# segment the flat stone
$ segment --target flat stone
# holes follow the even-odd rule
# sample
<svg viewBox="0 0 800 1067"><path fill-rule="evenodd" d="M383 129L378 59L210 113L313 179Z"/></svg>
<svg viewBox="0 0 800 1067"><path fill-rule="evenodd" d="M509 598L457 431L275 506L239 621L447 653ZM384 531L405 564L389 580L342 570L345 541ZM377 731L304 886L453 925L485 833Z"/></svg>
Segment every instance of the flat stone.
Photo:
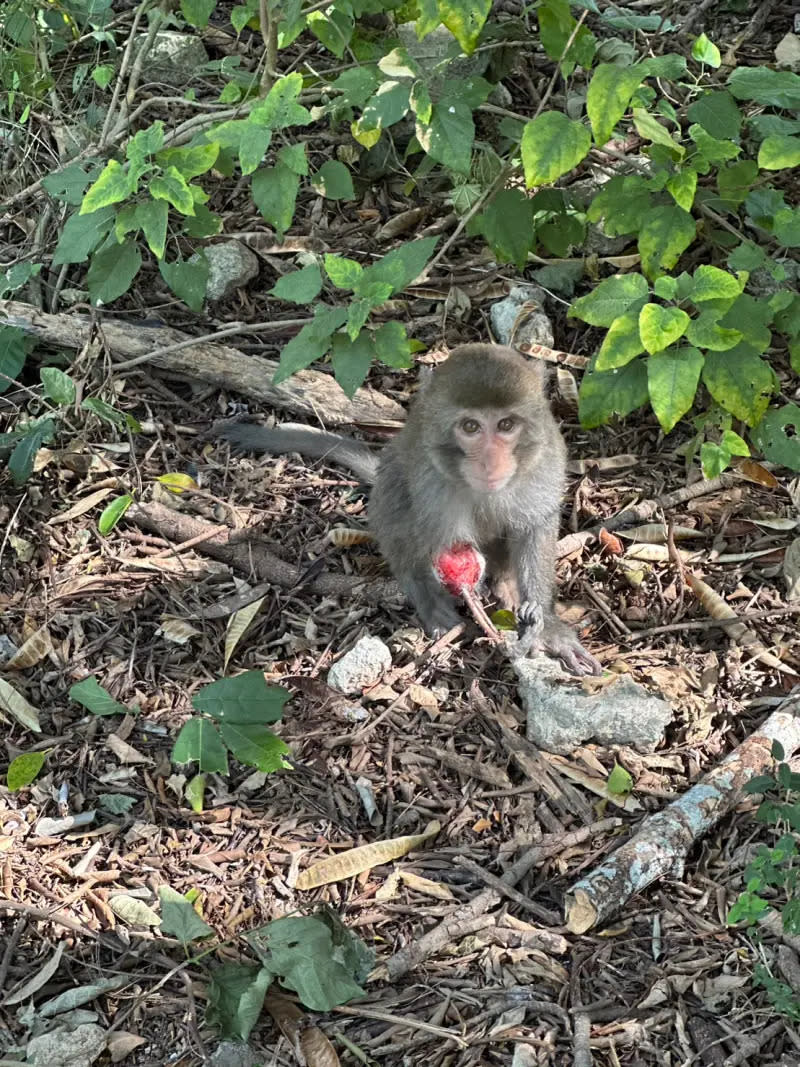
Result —
<svg viewBox="0 0 800 1067"><path fill-rule="evenodd" d="M392 660L389 648L378 638L366 636L362 638L331 667L328 674L328 686L348 695L360 693L364 688L376 684L391 665Z"/></svg>

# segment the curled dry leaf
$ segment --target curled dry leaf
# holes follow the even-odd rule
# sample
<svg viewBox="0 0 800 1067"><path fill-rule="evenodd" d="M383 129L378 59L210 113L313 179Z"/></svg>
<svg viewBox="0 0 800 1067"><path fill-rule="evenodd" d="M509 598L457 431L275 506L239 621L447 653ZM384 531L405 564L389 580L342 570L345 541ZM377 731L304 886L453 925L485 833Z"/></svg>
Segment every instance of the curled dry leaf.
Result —
<svg viewBox="0 0 800 1067"><path fill-rule="evenodd" d="M133 897L123 894L117 894L110 897L108 903L114 914L130 925L159 926L161 922L159 915L144 902Z"/></svg>
<svg viewBox="0 0 800 1067"><path fill-rule="evenodd" d="M264 1001L264 1006L294 1051L301 1054L307 1067L339 1067L340 1061L332 1045L323 1032L309 1021L307 1015L290 1000L270 990Z"/></svg>
<svg viewBox="0 0 800 1067"><path fill-rule="evenodd" d="M21 670L26 669L38 663L52 651L52 643L47 625L44 625L29 636L12 656L3 664L4 670Z"/></svg>
<svg viewBox="0 0 800 1067"><path fill-rule="evenodd" d="M619 531L619 536L624 539L646 544L666 544L668 532L665 524L655 523L650 523ZM674 526L672 531L674 540L679 541L705 537L709 536L707 532L693 528L680 526Z"/></svg>
<svg viewBox="0 0 800 1067"><path fill-rule="evenodd" d="M38 711L4 679L0 678L0 714L7 713L28 729L38 733L41 729L38 718Z"/></svg>
<svg viewBox="0 0 800 1067"><path fill-rule="evenodd" d="M162 635L166 640L179 645L186 645L192 637L198 636L202 633L189 622L179 617L164 615L161 619L161 623L155 635Z"/></svg>
<svg viewBox="0 0 800 1067"><path fill-rule="evenodd" d="M570 370L559 366L557 369L557 387L558 393L562 400L571 407L578 409L578 388L575 376Z"/></svg>
<svg viewBox="0 0 800 1067"><path fill-rule="evenodd" d="M94 508L113 492L118 492L117 488L113 486L107 486L83 498L65 512L58 514L49 519L46 525L51 526L67 522L86 513Z"/></svg>
<svg viewBox="0 0 800 1067"><path fill-rule="evenodd" d="M601 457L592 457L585 459L569 461L568 466L569 473L580 474L586 474L592 470L609 471L628 468L639 464L640 460L638 456L631 454L621 454L617 456Z"/></svg>
<svg viewBox="0 0 800 1067"><path fill-rule="evenodd" d="M355 528L348 528L338 527L329 530L326 536L328 541L337 548L349 547L360 544L372 542L374 538L368 531Z"/></svg>
<svg viewBox="0 0 800 1067"><path fill-rule="evenodd" d="M765 665L792 675L797 675L797 672L764 647L757 634L740 621L735 612L719 594L706 583L687 571L686 579L689 586L708 615L720 623L722 627L731 638L754 654L757 659Z"/></svg>
<svg viewBox="0 0 800 1067"><path fill-rule="evenodd" d="M733 465L737 472L741 474L749 480L772 489L779 487L779 482L777 478L761 464L749 458L734 458Z"/></svg>
<svg viewBox="0 0 800 1067"><path fill-rule="evenodd" d="M625 553L626 558L647 562L670 562L670 553L667 545L638 543L627 549ZM698 558L698 553L681 550L677 550L679 556L685 563Z"/></svg>
<svg viewBox="0 0 800 1067"><path fill-rule="evenodd" d="M617 556L623 554L624 548L618 537L608 531L603 527L599 532L598 536L601 546L611 555Z"/></svg>
<svg viewBox="0 0 800 1067"><path fill-rule="evenodd" d="M227 669L229 660L239 641L262 606L266 598L262 597L240 609L231 616L227 625L224 655L223 674Z"/></svg>
<svg viewBox="0 0 800 1067"><path fill-rule="evenodd" d="M301 873L296 880L296 889L307 890L356 876L373 867L389 863L401 857L436 836L441 828L439 822L433 820L421 834L403 836L376 842L349 850L344 853L324 859Z"/></svg>

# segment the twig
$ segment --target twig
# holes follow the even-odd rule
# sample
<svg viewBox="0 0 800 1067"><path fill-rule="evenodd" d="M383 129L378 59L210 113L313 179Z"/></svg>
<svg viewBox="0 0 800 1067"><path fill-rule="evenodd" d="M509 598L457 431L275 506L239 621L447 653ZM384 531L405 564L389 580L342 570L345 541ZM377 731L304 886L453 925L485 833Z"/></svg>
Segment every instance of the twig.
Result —
<svg viewBox="0 0 800 1067"><path fill-rule="evenodd" d="M674 632L701 631L716 628L724 628L725 620L719 620L711 618L666 624L636 631L629 631L625 638L630 641L640 641L655 635ZM789 615L800 614L800 605L788 605L781 608L770 609L739 614L737 618L743 621L760 620Z"/></svg>

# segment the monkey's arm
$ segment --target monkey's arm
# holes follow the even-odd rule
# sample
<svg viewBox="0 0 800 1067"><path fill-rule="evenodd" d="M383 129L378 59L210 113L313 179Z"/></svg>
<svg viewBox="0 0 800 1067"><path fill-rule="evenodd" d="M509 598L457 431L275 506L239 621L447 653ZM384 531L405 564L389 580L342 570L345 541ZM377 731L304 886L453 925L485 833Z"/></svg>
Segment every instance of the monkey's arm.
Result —
<svg viewBox="0 0 800 1067"><path fill-rule="evenodd" d="M310 458L323 458L352 472L359 479L371 485L375 480L379 459L366 444L343 436L300 424L287 423L270 428L254 423L232 422L225 424L219 424L212 429L212 435L227 440L239 450L283 454L295 452Z"/></svg>
<svg viewBox="0 0 800 1067"><path fill-rule="evenodd" d="M600 664L582 645L573 631L555 615L555 565L558 528L558 515L553 515L512 542L511 559L518 586L520 601L519 617L523 628L528 627L527 633L521 634L522 646L538 647L557 657L574 674L600 674L602 669Z"/></svg>

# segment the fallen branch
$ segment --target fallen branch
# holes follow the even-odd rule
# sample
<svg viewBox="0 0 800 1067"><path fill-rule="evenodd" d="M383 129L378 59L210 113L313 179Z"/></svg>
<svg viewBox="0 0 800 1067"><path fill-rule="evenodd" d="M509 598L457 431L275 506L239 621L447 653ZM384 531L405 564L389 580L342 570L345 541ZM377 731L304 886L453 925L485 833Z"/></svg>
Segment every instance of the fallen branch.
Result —
<svg viewBox="0 0 800 1067"><path fill-rule="evenodd" d="M301 370L279 385L271 384L278 362L254 355L246 355L235 348L194 338L170 327L144 326L104 317L98 324L89 317L72 313L46 314L31 305L0 299L0 320L22 329L54 347L81 350L99 334L106 348L116 360L142 359L170 373L205 382L262 402L276 408L315 417L322 414L328 424L361 423L375 426L400 424L406 415L402 406L372 389L363 386L350 401L332 376L316 370ZM261 333L271 332L269 324L261 324Z"/></svg>
<svg viewBox="0 0 800 1067"><path fill-rule="evenodd" d="M757 732L749 737L681 797L645 821L634 836L572 887L565 900L567 927L572 933L583 933L619 912L631 897L665 875L681 878L686 857L693 844L743 799L743 787L754 777L763 772L772 763L771 748L773 740L779 741L788 757L800 746L800 718L793 713L800 712L800 701L793 701L788 710L775 711Z"/></svg>

